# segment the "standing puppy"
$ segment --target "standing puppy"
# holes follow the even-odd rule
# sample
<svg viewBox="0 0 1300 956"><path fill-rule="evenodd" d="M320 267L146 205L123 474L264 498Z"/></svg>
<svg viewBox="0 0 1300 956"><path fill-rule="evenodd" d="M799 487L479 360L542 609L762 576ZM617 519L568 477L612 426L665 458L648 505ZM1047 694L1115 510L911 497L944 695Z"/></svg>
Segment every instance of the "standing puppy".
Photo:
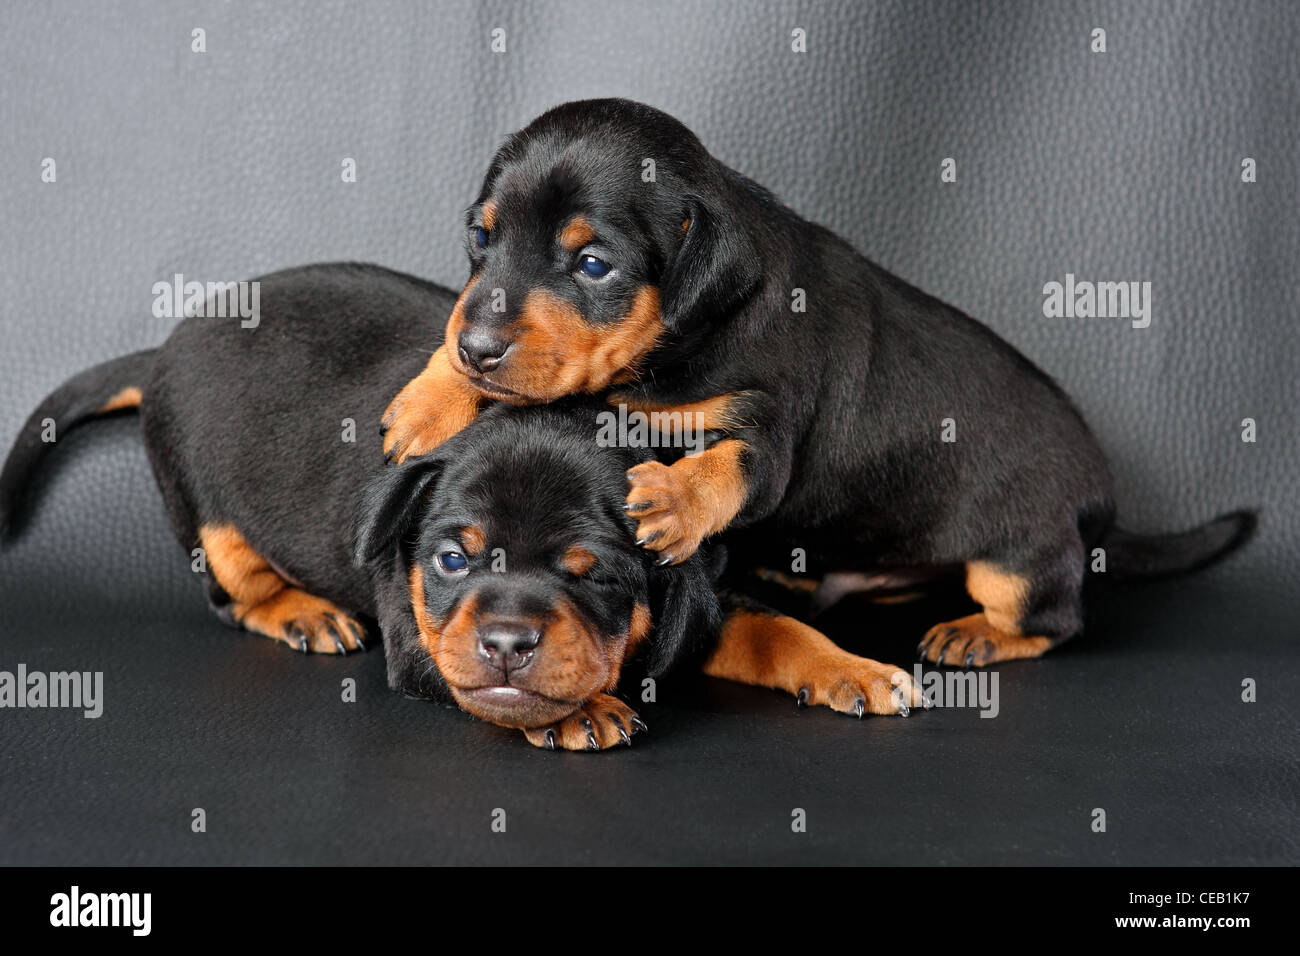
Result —
<svg viewBox="0 0 1300 956"><path fill-rule="evenodd" d="M494 158L466 222L470 276L427 368L400 392L385 412L385 451L396 460L429 450L473 418L486 400L528 405L575 393L613 391L612 400L644 413L677 413L710 439L704 453L631 468L626 508L638 521L639 541L668 563L685 561L711 534L742 527L774 549L804 548L811 571L836 572L836 588L885 573L912 577L957 567L981 612L931 628L918 649L928 661L970 665L1037 656L1081 630L1081 588L1088 549L1103 546L1111 574L1154 575L1188 570L1217 560L1247 539L1254 515L1236 512L1179 535L1139 536L1115 528L1112 482L1104 457L1073 403L1049 377L985 326L879 268L837 236L783 206L770 192L714 159L685 126L658 110L621 99L573 102L553 109L507 140ZM955 423L958 441L939 441L943 421ZM807 311L790 307L800 289Z"/></svg>

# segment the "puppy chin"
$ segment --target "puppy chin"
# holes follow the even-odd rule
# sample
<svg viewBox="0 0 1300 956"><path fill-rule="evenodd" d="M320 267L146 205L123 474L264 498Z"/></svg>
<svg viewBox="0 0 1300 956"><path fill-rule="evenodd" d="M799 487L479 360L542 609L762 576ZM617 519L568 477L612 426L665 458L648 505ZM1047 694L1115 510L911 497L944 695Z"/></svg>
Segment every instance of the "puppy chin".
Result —
<svg viewBox="0 0 1300 956"><path fill-rule="evenodd" d="M492 378L468 369L452 352L449 359L452 369L485 397L496 401L514 405L524 405L539 404L551 401L565 394L562 390L553 395L545 388L546 394L533 394L535 390L526 383L514 382L506 369ZM499 383L496 379L502 379Z"/></svg>
<svg viewBox="0 0 1300 956"><path fill-rule="evenodd" d="M484 377L469 376L468 380L472 386L485 396L496 401L514 405L527 405L544 403L560 396L535 396L505 385L499 385Z"/></svg>
<svg viewBox="0 0 1300 956"><path fill-rule="evenodd" d="M497 685L470 689L452 687L451 692L458 705L467 712L489 722L516 729L529 729L551 725L558 722L578 709L577 703L552 699L536 692L510 686Z"/></svg>

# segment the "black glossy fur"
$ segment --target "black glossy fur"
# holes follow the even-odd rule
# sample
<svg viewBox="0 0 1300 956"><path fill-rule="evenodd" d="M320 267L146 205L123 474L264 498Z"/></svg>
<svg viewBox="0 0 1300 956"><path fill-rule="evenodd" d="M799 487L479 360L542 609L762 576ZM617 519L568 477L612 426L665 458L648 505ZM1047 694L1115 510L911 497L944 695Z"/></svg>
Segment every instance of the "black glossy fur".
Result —
<svg viewBox="0 0 1300 956"><path fill-rule="evenodd" d="M230 522L286 579L358 616L377 620L384 636L390 686L407 694L447 699L449 690L419 639L411 605L410 566L422 567L430 614L445 618L468 593L545 604L563 599L573 605L603 641L627 632L634 605L648 605L655 627L639 652L639 662L656 674L707 648L720 616L704 557L678 568L658 568L633 542L632 523L622 510L625 470L645 456L634 450L593 446L595 406L588 400L525 409L497 408L427 457L386 468L378 438L378 421L386 404L428 357L421 349L431 315L447 317L456 295L428 282L373 266L338 264L293 269L261 277L261 325L245 330L236 319L191 318L181 322L161 348L118 359L82 373L51 395L28 421L0 476L0 522L14 519L19 495L49 445L40 441L41 419L54 417L63 435L126 386L142 389L142 428L150 460L178 539L188 554L198 544L201 525ZM488 554L472 559L468 574L453 578L439 574L435 554L470 522L485 528ZM596 558L594 571L579 578L556 565L557 552L577 543ZM204 574L213 606L229 621L229 597L211 574ZM485 566L497 548L507 557L504 573ZM355 441L343 438L354 425Z"/></svg>
<svg viewBox="0 0 1300 956"><path fill-rule="evenodd" d="M469 218L471 271L478 280L465 302L471 333L483 324L507 332L514 312L494 315L484 305L484 289L501 288L513 304L540 287L562 298L598 326L625 312L638 288L657 287L665 332L622 393L655 404L678 405L743 392L738 404L747 493L733 524L733 558L788 566L792 547L807 551L809 572L949 567L984 561L1029 582L1020 631L1061 641L1081 629L1080 590L1088 548L1109 546L1109 572L1140 575L1187 570L1217 559L1246 539L1254 516L1240 511L1183 534L1151 538L1117 531L1110 471L1098 444L1069 398L1047 375L984 325L880 268L828 230L804 219L763 188L715 159L688 128L662 112L634 102L610 99L569 103L549 111L507 141L493 161ZM597 283L583 277L553 238L567 216L587 219L598 236L589 249L614 269ZM496 226L485 249L474 239L488 204ZM495 374L509 380L510 362L528 363L528 354L507 352ZM792 311L794 290L804 290L807 311ZM947 419L956 427L956 442L940 440ZM643 177L647 158L654 161L654 181Z"/></svg>

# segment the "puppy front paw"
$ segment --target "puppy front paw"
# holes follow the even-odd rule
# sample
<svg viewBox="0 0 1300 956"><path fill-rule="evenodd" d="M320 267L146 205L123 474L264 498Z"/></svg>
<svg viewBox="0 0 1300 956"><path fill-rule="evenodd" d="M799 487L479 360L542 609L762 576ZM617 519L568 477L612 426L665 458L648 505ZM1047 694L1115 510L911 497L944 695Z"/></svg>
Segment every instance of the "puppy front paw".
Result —
<svg viewBox="0 0 1300 956"><path fill-rule="evenodd" d="M478 414L481 398L477 390L447 362L444 345L436 351L423 372L406 384L385 410L381 423L384 455L387 460L399 463L408 458L427 454L470 424Z"/></svg>
<svg viewBox="0 0 1300 956"><path fill-rule="evenodd" d="M535 746L546 749L584 750L595 751L606 749L621 743L630 746L632 736L647 729L637 714L619 699L599 692L571 715L550 726L524 730L527 740Z"/></svg>
<svg viewBox="0 0 1300 956"><path fill-rule="evenodd" d="M388 460L400 463L410 457L416 457L430 452L461 429L467 422L458 420L456 415L445 414L426 384L418 378L407 384L385 410L381 425L384 455Z"/></svg>
<svg viewBox="0 0 1300 956"><path fill-rule="evenodd" d="M259 604L249 608L236 608L238 622L246 629L281 641L302 652L346 654L351 651L365 650L365 633L362 625L331 602L289 586Z"/></svg>
<svg viewBox="0 0 1300 956"><path fill-rule="evenodd" d="M696 493L681 470L655 461L638 464L627 472L629 487L625 509L637 522L637 544L656 552L660 558L659 564L681 563L695 553L710 530L696 498Z"/></svg>
<svg viewBox="0 0 1300 956"><path fill-rule="evenodd" d="M861 718L867 714L909 716L912 707L928 707L924 695L907 673L900 668L865 658L845 654L844 657L807 672L797 695L799 706L824 705L836 711Z"/></svg>
<svg viewBox="0 0 1300 956"><path fill-rule="evenodd" d="M668 466L656 461L645 462L627 470L629 489L624 509L638 522L637 543L659 554L661 564L679 564L695 553L704 539L726 528L741 511L750 492L741 463L747 446L737 439L726 439L696 455L688 455Z"/></svg>

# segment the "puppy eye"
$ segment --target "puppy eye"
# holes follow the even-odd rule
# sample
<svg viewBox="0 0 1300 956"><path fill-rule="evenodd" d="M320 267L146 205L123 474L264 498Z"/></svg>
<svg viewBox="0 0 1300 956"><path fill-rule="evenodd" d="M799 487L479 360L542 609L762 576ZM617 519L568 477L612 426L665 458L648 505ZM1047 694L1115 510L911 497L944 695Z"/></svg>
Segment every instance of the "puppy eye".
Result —
<svg viewBox="0 0 1300 956"><path fill-rule="evenodd" d="M593 255L587 254L581 257L578 264L578 269L591 278L601 278L608 274L611 269L609 264Z"/></svg>
<svg viewBox="0 0 1300 956"><path fill-rule="evenodd" d="M465 573L468 567L468 561L462 553L455 551L445 551L438 554L436 559L439 569L443 574L456 576Z"/></svg>
<svg viewBox="0 0 1300 956"><path fill-rule="evenodd" d="M473 238L476 246L480 249L486 248L489 242L490 234L486 228L480 226L473 229Z"/></svg>

